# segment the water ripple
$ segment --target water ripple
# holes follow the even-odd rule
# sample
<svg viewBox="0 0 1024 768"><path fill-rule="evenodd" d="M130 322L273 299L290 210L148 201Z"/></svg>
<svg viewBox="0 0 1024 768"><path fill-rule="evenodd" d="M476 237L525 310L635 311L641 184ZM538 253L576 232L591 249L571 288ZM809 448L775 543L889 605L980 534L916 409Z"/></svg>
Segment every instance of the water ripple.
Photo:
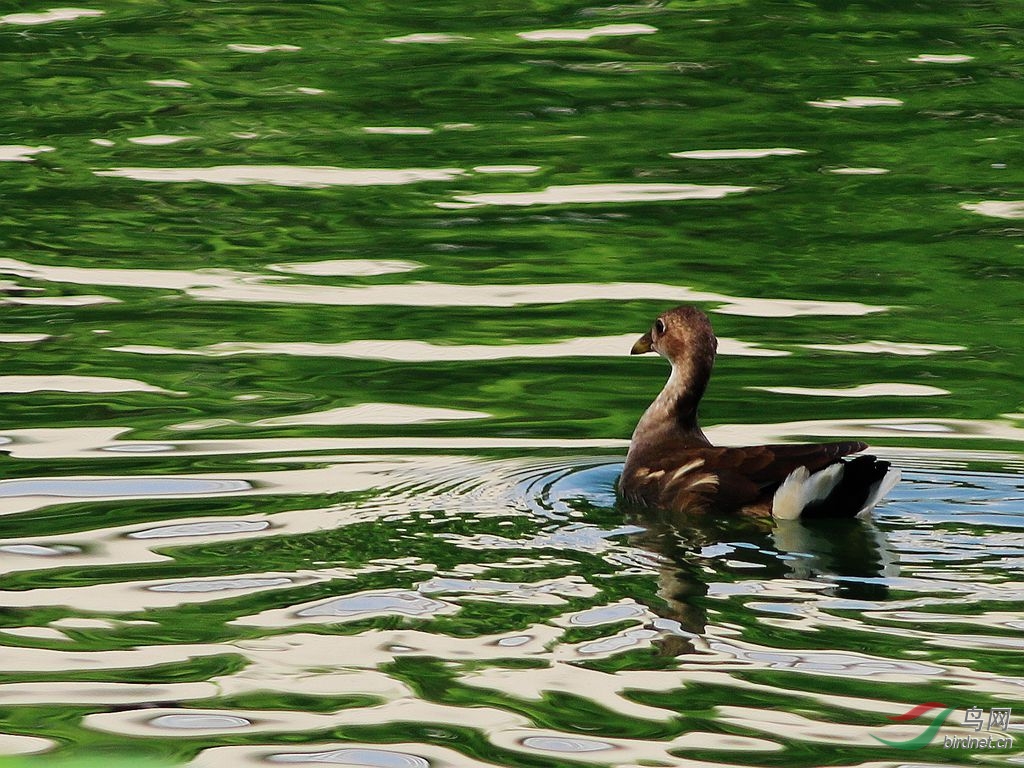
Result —
<svg viewBox="0 0 1024 768"><path fill-rule="evenodd" d="M0 16L0 24L6 24L23 26L28 25L36 25L75 20L81 18L97 17L106 14L103 10L76 8L55 8L44 12L32 13L17 13Z"/></svg>
<svg viewBox="0 0 1024 768"><path fill-rule="evenodd" d="M351 501L352 517L335 517L331 527L364 525L390 513L395 532L408 520L410 503L431 511L441 530L427 534L435 547L456 545L463 553L454 572L413 557L374 559L351 569L174 579L128 584L114 601L111 584L4 594L5 604L131 611L201 599L214 605L237 594L275 593L277 606L239 615L228 625L270 634L205 645L151 645L127 650L8 648L7 665L20 670L64 668L124 669L232 653L243 655L245 666L203 683L171 683L152 695L188 703L210 699L212 682L224 696L273 691L320 695L373 694L380 702L326 713L273 710L169 708L86 715L85 727L127 735L190 738L208 734L304 733L363 723L461 723L482 733L497 748L542 756L615 754L614 761L672 761L674 749L777 751L780 739L817 742L837 723L843 743L866 744L876 732L897 736L898 726L842 725L842 710L899 714L899 701L885 701L884 687L935 681L987 696L1018 694L1024 680L970 668L945 658L951 649L1018 651L1015 613L991 609L994 600L1011 606L1022 599L1013 580L978 569L999 558L1024 557L1024 539L1008 533L992 543L967 534L985 515L959 514L965 530L955 535L921 534L918 524L899 521L935 498L936 475L908 476L895 500L881 510L878 523L821 531L801 526L758 528L690 522L667 537L655 519L627 527L580 519L614 503L613 482L621 464L604 460L464 460L462 466L424 458L408 465L405 479L379 490L371 502ZM718 733L689 725L660 741L533 724L519 713L567 691L633 722L678 723L671 697L720 688L734 692L736 704L717 706L712 722L733 724L759 736ZM259 521L180 521L164 526L124 526L62 538L92 543L66 555L95 557L94 550L114 545L133 547L287 536L324 529L325 509L275 513L273 529ZM499 693L517 712L420 700L391 666L404 658L444 661L456 686ZM26 683L0 686L0 702L144 702L139 686ZM234 755L240 762L341 762L357 759L363 746L305 744L296 750L269 746L211 747L195 759L198 767ZM523 557L524 546L540 530L567 537L589 535L608 551L649 553L642 578L656 580L660 597L623 595L616 581L635 577L613 559L583 560L602 550L571 545L571 538L534 543L536 557ZM834 693L810 694L800 684L759 683L753 673L870 681L879 688L878 701ZM825 626L875 638L872 652L810 647L764 634L763 629L810 638ZM506 622L503 631L452 636L432 631L426 621L458 621L481 600ZM485 527L485 511L534 521L520 532L485 543L481 532L458 533L460 517ZM818 713L766 721L764 709L743 703L770 692L773 697L799 697ZM441 748L412 743L380 749L367 744L367 760L436 760ZM1020 484L1013 476L952 473L945 487L952 491L965 481L991 490ZM358 584L374 574L416 574L411 589L364 589ZM669 667L650 669L622 664L636 651L669 655ZM354 621L375 622L349 634L302 633L304 625L335 626ZM71 617L53 625L73 640L76 624ZM948 630L959 620L996 634ZM614 660L615 674L585 666ZM542 568L543 578L523 580L519 573ZM332 597L303 593L328 584ZM901 647L921 657L902 659ZM134 557L123 549L115 562Z"/></svg>
<svg viewBox="0 0 1024 768"><path fill-rule="evenodd" d="M267 185L314 189L335 186L356 186L401 185L422 182L452 181L465 173L461 168L355 169L320 166L255 165L236 165L203 168L143 167L122 167L93 173L98 176L122 178L148 182L187 183L205 183L231 185Z"/></svg>
<svg viewBox="0 0 1024 768"><path fill-rule="evenodd" d="M443 208L463 208L489 205L508 206L552 205L579 203L609 203L720 199L728 195L752 191L752 187L720 185L668 184L621 184L599 184L552 186L536 192L483 193L454 196L455 202L439 202L434 205Z"/></svg>
<svg viewBox="0 0 1024 768"><path fill-rule="evenodd" d="M686 159L714 160L719 159L756 159L775 156L789 156L806 154L807 150L783 147L752 149L714 149L681 151L668 153L670 157Z"/></svg>
<svg viewBox="0 0 1024 768"><path fill-rule="evenodd" d="M42 153L54 151L55 147L47 146L5 145L0 145L0 162L31 162L34 156Z"/></svg>
<svg viewBox="0 0 1024 768"><path fill-rule="evenodd" d="M207 300L362 306L390 305L409 306L469 306L510 307L525 304L556 304L579 301L626 301L633 300L722 303L715 312L758 317L785 317L815 315L857 316L887 311L889 307L856 302L736 297L659 283L584 283L485 285L429 283L352 286L309 285L282 283L282 279L256 273L227 270L197 270L97 268L32 264L14 259L0 259L0 272L32 279L62 283L181 290L194 297Z"/></svg>
<svg viewBox="0 0 1024 768"><path fill-rule="evenodd" d="M635 24L618 24L604 25L587 29L544 29L517 33L518 37L532 42L551 41L585 41L596 37L646 35L657 33L657 28L644 24Z"/></svg>

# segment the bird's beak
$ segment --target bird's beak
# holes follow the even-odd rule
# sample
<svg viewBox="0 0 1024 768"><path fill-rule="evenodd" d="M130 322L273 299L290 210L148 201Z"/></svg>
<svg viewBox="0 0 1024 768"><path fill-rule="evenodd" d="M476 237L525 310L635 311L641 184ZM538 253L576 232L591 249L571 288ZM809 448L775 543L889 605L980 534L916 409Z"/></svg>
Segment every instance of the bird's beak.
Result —
<svg viewBox="0 0 1024 768"><path fill-rule="evenodd" d="M630 354L635 355L647 353L653 351L653 341L650 331L638 339L631 348Z"/></svg>

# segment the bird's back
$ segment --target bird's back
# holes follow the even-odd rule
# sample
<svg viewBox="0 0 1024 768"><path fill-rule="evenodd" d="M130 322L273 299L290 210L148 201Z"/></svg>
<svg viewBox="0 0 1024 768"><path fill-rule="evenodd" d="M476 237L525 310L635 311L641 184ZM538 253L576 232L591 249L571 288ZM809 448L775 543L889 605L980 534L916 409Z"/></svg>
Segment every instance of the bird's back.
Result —
<svg viewBox="0 0 1024 768"><path fill-rule="evenodd" d="M625 500L638 505L678 511L706 512L712 511L772 514L771 502L775 493L795 471L802 468L812 476L845 456L863 450L866 446L858 441L825 444L769 445L745 447L683 446L674 447L653 445L631 450L620 481L620 492Z"/></svg>

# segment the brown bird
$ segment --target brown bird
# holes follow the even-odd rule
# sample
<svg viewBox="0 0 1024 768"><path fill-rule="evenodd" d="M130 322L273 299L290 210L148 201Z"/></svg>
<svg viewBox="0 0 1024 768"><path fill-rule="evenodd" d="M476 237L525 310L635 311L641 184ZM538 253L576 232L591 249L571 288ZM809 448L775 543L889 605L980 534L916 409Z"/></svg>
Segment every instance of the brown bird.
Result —
<svg viewBox="0 0 1024 768"><path fill-rule="evenodd" d="M866 450L867 445L857 441L816 444L791 444L742 447L713 447L699 427L697 409L709 381L718 345L707 315L692 306L681 306L659 315L649 331L634 344L631 355L655 351L670 362L673 368L667 383L640 419L634 431L619 486L620 495L628 504L681 512L729 512L786 519L824 517L852 517L868 512L899 481L899 471L873 456L864 455L845 461L840 458Z"/></svg>

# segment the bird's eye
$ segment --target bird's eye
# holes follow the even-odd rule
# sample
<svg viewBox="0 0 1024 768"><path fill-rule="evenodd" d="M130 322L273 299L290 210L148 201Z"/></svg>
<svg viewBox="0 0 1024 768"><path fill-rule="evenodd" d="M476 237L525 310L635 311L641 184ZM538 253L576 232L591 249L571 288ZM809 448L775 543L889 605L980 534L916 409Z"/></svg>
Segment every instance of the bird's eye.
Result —
<svg viewBox="0 0 1024 768"><path fill-rule="evenodd" d="M664 334L666 330L665 322L660 318L658 318L654 325L655 332L659 335Z"/></svg>

